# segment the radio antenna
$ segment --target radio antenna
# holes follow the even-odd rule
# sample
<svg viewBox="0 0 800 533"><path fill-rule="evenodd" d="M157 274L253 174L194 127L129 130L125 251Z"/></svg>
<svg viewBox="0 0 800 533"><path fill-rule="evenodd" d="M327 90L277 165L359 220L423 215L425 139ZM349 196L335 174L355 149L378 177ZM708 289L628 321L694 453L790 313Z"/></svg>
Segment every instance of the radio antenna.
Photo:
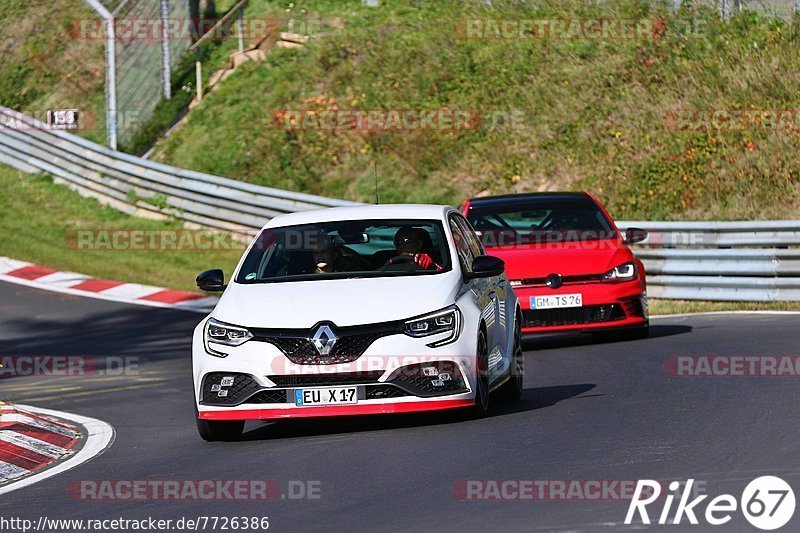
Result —
<svg viewBox="0 0 800 533"><path fill-rule="evenodd" d="M378 205L379 203L379 198L378 177L377 165L376 161L373 161L373 170L375 182L375 204Z"/></svg>

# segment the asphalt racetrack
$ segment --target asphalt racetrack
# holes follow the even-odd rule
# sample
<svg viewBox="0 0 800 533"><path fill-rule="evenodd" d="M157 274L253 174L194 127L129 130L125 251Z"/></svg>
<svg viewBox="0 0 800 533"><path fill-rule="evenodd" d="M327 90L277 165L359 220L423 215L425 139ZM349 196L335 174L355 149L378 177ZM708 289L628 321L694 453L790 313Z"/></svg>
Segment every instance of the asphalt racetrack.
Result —
<svg viewBox="0 0 800 533"><path fill-rule="evenodd" d="M0 399L99 418L116 428L116 441L104 454L74 469L1 497L0 516L24 518L172 518L207 516L268 516L271 531L407 531L426 529L449 531L589 531L623 529L628 500L587 498L508 501L462 499L465 480L699 480L708 494L740 494L750 480L763 475L778 475L795 487L800 487L800 426L797 422L799 377L675 377L668 372L670 357L694 355L797 355L800 314L717 314L654 319L650 340L599 343L587 336L552 337L526 343L524 399L516 404L496 404L492 416L471 422L449 414L349 418L248 425L243 442L207 443L199 439L193 418L189 336L200 314L101 301L0 283L0 354L135 357L139 368L134 375L91 377L17 377L0 380ZM263 479L310 482L319 489L318 498L263 501L82 501L66 489L77 480L123 480ZM753 530L738 512L725 527L695 526L692 530ZM657 521L661 505L656 506L650 518ZM673 525L654 528L677 531Z"/></svg>

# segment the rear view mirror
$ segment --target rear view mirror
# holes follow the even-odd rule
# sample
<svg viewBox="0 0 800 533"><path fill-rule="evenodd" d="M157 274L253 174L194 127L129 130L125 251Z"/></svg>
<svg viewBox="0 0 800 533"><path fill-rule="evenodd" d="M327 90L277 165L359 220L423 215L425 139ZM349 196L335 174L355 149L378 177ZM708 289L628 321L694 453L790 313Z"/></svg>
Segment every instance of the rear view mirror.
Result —
<svg viewBox="0 0 800 533"><path fill-rule="evenodd" d="M205 271L197 276L196 281L198 288L204 291L211 292L222 292L225 288L223 270L218 268Z"/></svg>
<svg viewBox="0 0 800 533"><path fill-rule="evenodd" d="M625 243L630 244L636 243L644 241L648 237L648 233L646 230L638 228L626 228L625 235L624 239Z"/></svg>
<svg viewBox="0 0 800 533"><path fill-rule="evenodd" d="M503 260L497 257L484 255L475 257L472 266L472 271L465 274L466 279L484 278L502 275L505 269L505 264Z"/></svg>

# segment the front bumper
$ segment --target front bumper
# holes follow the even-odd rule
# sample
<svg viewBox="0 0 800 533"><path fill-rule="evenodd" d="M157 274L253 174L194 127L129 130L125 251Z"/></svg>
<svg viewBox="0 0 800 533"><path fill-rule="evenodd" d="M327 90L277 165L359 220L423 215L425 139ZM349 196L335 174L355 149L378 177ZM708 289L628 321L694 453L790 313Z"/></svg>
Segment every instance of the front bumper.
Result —
<svg viewBox="0 0 800 533"><path fill-rule="evenodd" d="M269 420L293 418L325 417L330 416L353 416L377 414L392 414L434 411L470 407L474 405L474 398L469 399L453 399L430 401L413 401L382 403L370 403L351 405L306 407L290 409L281 409L275 408L259 409L199 411L199 419L222 421L251 420Z"/></svg>
<svg viewBox="0 0 800 533"><path fill-rule="evenodd" d="M203 345L202 327L197 327L193 341L193 368L197 407L200 420L255 420L418 412L466 407L474 405L475 334L463 330L457 342L436 348L427 347L438 337L413 338L402 335L392 335L376 339L360 357L351 362L335 364L295 364L270 342L249 341L240 346L226 349L228 356L223 358L208 355ZM298 406L294 402L295 390L353 386L358 389L358 402L353 404ZM421 367L437 367L437 373L446 372L450 378L444 386L437 384L434 388L430 383L436 377L421 375ZM218 397L219 389L226 389L225 396ZM413 367L419 367L417 374L408 370ZM220 387L223 378L227 378L225 387Z"/></svg>
<svg viewBox="0 0 800 533"><path fill-rule="evenodd" d="M515 291L520 301L523 316L522 325L522 333L527 335L542 333L574 332L643 327L648 323L648 310L646 288L643 281L635 280L630 282L616 283L586 283L566 284L555 290L545 286L527 287L516 287ZM582 294L582 307L564 308L541 310L531 310L530 301L531 297L570 294Z"/></svg>

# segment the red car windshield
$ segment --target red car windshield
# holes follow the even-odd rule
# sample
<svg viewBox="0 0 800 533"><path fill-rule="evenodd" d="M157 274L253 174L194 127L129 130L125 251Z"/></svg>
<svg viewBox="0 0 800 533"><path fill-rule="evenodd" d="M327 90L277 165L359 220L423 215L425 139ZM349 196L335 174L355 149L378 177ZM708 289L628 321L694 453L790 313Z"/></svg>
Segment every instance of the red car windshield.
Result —
<svg viewBox="0 0 800 533"><path fill-rule="evenodd" d="M478 202L470 206L467 218L480 235L486 247L509 245L561 242L581 242L616 238L617 234L611 223L600 208L589 198L554 199L542 197L528 199L516 198L509 202L496 201Z"/></svg>

